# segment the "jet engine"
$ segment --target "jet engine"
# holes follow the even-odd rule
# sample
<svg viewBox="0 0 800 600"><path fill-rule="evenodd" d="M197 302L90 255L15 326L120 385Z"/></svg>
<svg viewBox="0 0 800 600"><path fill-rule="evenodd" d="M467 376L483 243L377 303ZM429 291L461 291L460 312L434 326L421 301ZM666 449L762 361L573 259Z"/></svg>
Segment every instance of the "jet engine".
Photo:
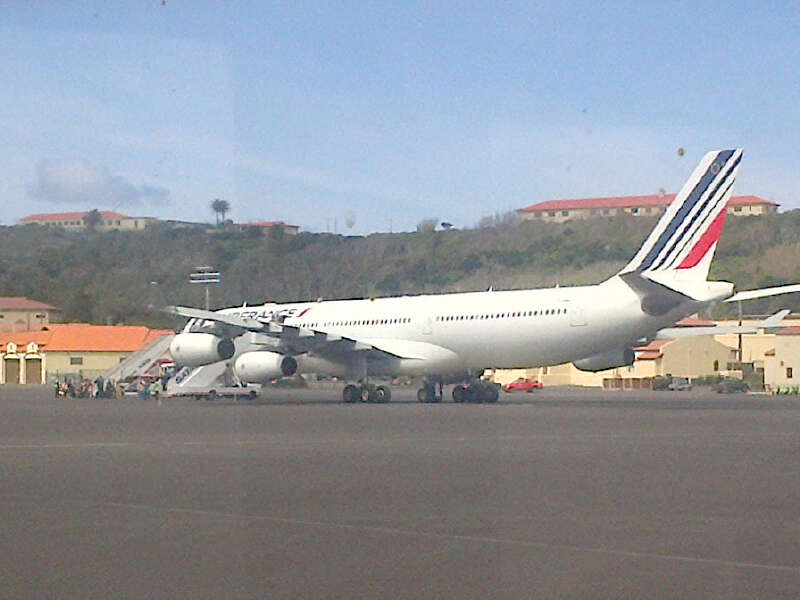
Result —
<svg viewBox="0 0 800 600"><path fill-rule="evenodd" d="M305 354L295 356L266 351L251 351L240 355L234 363L234 372L241 381L248 383L263 383L279 377L291 376L297 373L319 373L342 376L348 373L348 365L319 357L309 356Z"/></svg>
<svg viewBox="0 0 800 600"><path fill-rule="evenodd" d="M630 348L619 348L578 360L573 363L579 370L593 372L625 366L629 366L634 363L635 356L634 351Z"/></svg>
<svg viewBox="0 0 800 600"><path fill-rule="evenodd" d="M177 334L170 344L170 353L177 364L183 366L198 367L229 359L234 355L235 349L233 341L229 339L220 337L209 333L190 332Z"/></svg>
<svg viewBox="0 0 800 600"><path fill-rule="evenodd" d="M234 371L238 378L244 382L251 383L263 383L279 377L293 375L297 372L298 362L293 356L266 351L253 351L245 353L238 357L234 364Z"/></svg>

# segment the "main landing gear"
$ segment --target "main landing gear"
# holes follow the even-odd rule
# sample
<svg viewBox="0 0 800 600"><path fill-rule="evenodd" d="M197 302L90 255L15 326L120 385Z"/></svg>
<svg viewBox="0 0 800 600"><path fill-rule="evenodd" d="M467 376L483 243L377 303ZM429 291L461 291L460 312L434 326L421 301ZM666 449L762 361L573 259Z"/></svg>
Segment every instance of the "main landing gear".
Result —
<svg viewBox="0 0 800 600"><path fill-rule="evenodd" d="M391 399L391 389L387 386L382 385L376 386L372 384L364 383L359 385L347 384L343 390L343 398L344 402L349 403L361 402L365 403L369 402L378 403L388 403Z"/></svg>
<svg viewBox="0 0 800 600"><path fill-rule="evenodd" d="M494 383L477 379L473 379L466 383L459 383L453 389L452 396L455 403L496 403L499 398L499 385ZM437 376L425 379L422 386L417 393L418 401L424 403L437 403L443 401L443 382L442 377Z"/></svg>
<svg viewBox="0 0 800 600"><path fill-rule="evenodd" d="M443 382L441 377L431 377L424 380L422 386L417 393L417 398L420 403L438 403L442 401L443 397Z"/></svg>
<svg viewBox="0 0 800 600"><path fill-rule="evenodd" d="M452 393L454 402L459 403L496 403L499 398L499 385L494 383L480 380L473 380L465 384L459 384L454 387Z"/></svg>

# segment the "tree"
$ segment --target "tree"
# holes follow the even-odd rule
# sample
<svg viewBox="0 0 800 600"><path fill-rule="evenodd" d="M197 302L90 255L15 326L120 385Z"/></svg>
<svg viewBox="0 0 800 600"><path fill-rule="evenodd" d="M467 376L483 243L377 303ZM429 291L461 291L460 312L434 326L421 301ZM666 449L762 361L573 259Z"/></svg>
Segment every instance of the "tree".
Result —
<svg viewBox="0 0 800 600"><path fill-rule="evenodd" d="M439 220L435 218L428 218L420 221L417 225L417 232L428 232L435 231L436 226Z"/></svg>
<svg viewBox="0 0 800 600"><path fill-rule="evenodd" d="M224 223L226 214L230 211L231 207L228 201L217 198L212 201L211 206L212 211L216 214L216 222L218 226L222 223Z"/></svg>
<svg viewBox="0 0 800 600"><path fill-rule="evenodd" d="M100 212L95 208L90 211L83 217L83 221L87 228L94 230L98 225L102 223L102 216Z"/></svg>

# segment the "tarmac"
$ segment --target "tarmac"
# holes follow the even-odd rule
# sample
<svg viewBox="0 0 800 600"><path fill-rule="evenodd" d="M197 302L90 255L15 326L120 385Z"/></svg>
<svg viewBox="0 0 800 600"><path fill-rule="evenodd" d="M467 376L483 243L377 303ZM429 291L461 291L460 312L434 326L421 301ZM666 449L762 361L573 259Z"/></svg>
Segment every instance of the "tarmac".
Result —
<svg viewBox="0 0 800 600"><path fill-rule="evenodd" d="M0 598L798 598L800 594L800 398L702 393L545 390L533 394L503 395L497 405L418 404L412 388L396 389L392 404L342 404L338 391L277 391L257 403L218 402L54 399L49 388L3 387L0 398Z"/></svg>

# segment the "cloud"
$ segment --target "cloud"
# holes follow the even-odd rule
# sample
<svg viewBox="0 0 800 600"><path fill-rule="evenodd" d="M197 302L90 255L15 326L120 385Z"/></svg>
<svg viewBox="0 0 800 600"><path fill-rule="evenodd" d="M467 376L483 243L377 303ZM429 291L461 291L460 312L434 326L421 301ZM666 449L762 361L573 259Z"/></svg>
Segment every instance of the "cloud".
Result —
<svg viewBox="0 0 800 600"><path fill-rule="evenodd" d="M121 176L112 174L108 169L80 159L68 160L44 160L39 163L36 173L36 180L29 190L30 195L39 200L55 204L112 208L135 205L145 202L154 204L167 202L169 194L168 190L147 185L134 185Z"/></svg>

